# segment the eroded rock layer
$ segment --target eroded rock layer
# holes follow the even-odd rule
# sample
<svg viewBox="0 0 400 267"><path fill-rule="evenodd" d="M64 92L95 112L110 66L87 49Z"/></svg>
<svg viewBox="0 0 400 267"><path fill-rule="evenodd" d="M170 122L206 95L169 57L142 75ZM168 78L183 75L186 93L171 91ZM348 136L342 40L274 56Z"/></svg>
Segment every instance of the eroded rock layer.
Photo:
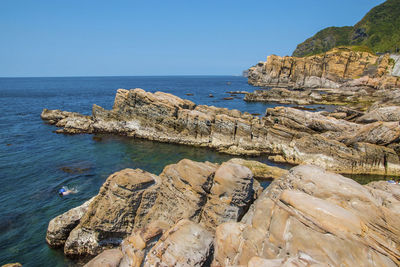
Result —
<svg viewBox="0 0 400 267"><path fill-rule="evenodd" d="M62 128L56 132L69 134L82 133L111 133L166 142L215 148L225 153L254 155L269 154L271 160L296 164L315 164L336 172L345 173L362 173L400 175L400 161L397 153L400 127L395 122L377 121L371 120L371 123L363 124L340 119L344 114L338 114L331 116L288 108L279 107L267 110L265 117L255 117L247 113L210 106L198 105L170 94L160 92L152 93L139 89L126 90L118 89L113 110L105 110L97 105L93 105L93 116L84 116L76 113L44 109L41 115L43 119Z"/></svg>
<svg viewBox="0 0 400 267"><path fill-rule="evenodd" d="M241 266L245 267L270 266L399 266L400 259L400 185L380 180L363 186L341 175L328 172L318 166L306 165L298 166L276 179L261 193L257 185L252 179L253 174L248 168L230 161L220 165L183 160L178 163L166 167L161 175L157 176L138 170L123 170L110 176L101 189L99 194L90 202L88 209L68 238L73 238L78 246L74 247L75 255L83 256L82 251L94 255L99 254L84 266L96 266L134 267L147 266ZM73 231L81 231L82 235L74 236ZM62 227L70 228L64 224L58 224ZM97 223L89 226L88 222ZM75 211L70 213L73 218Z"/></svg>
<svg viewBox="0 0 400 267"><path fill-rule="evenodd" d="M352 180L337 174L329 173L320 168L313 166L299 166L292 169L289 174L275 181L266 189L240 223L229 222L218 226L215 236L215 252L212 266L352 266L398 266L400 262L400 222L398 218L398 212L400 185L389 184L384 181L365 186L360 185Z"/></svg>
<svg viewBox="0 0 400 267"><path fill-rule="evenodd" d="M257 86L281 87L300 88L338 88L344 86L366 86L383 89L400 88L400 78L390 75L394 66L389 54L380 57L370 53L353 51L349 48L341 47L335 48L325 53L302 58L285 56L287 57L283 57L272 55L268 57L266 62L260 62L256 65L250 68L248 74L248 83Z"/></svg>
<svg viewBox="0 0 400 267"><path fill-rule="evenodd" d="M64 254L73 257L83 257L97 255L105 249L119 246L124 238L133 235L127 239L123 246L124 251L132 251L133 255L138 248L143 249L173 225L182 219L188 219L197 224L183 223L190 229L198 231L198 236L204 239L195 244L196 248L203 246L207 259L212 239L209 233L215 231L215 227L224 222L240 220L261 191L259 183L253 179L253 174L247 167L231 162L226 162L219 166L208 162L202 163L182 159L179 163L167 166L159 176L137 169L126 169L111 175L102 186L98 195L80 207L76 208L57 217L50 222L46 239L51 246L64 246ZM157 252L152 261L163 261L163 259L157 258ZM170 231L167 235L172 238L177 235ZM109 252L118 258L118 251ZM175 253L172 249L167 253Z"/></svg>

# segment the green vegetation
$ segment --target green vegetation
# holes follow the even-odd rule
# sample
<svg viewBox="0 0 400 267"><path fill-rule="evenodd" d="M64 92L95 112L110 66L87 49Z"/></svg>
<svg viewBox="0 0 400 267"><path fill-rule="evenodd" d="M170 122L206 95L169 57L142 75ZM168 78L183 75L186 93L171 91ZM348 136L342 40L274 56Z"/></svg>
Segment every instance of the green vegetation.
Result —
<svg viewBox="0 0 400 267"><path fill-rule="evenodd" d="M351 46L349 47L352 51L357 52L367 52L373 54L374 54L374 51L370 48L368 46L362 45L360 46Z"/></svg>
<svg viewBox="0 0 400 267"><path fill-rule="evenodd" d="M349 45L348 37L353 28L354 27L348 26L343 27L330 27L323 30L318 33L301 44L296 47L298 48L294 51L293 56L301 57L318 54L325 52L337 46L345 46Z"/></svg>
<svg viewBox="0 0 400 267"><path fill-rule="evenodd" d="M400 0L387 0L386 2L370 10L363 19L354 26L338 27L331 27L324 29L297 46L296 50L293 52L293 56L301 57L325 52L337 46L353 46L360 47L361 51L366 51L365 46L375 53L396 52L400 52Z"/></svg>
<svg viewBox="0 0 400 267"><path fill-rule="evenodd" d="M391 66L393 68L395 65L395 60L391 58L389 58L389 66Z"/></svg>

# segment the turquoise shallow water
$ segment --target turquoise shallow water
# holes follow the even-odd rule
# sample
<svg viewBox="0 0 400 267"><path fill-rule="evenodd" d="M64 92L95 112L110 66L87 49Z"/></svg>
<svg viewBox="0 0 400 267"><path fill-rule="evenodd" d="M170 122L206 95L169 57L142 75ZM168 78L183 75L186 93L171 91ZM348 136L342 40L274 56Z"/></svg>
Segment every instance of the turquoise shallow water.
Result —
<svg viewBox="0 0 400 267"><path fill-rule="evenodd" d="M247 80L241 77L227 76L172 76L170 77L82 77L60 78L0 78L0 155L0 264L19 261L26 266L66 266L75 264L62 256L62 251L49 249L45 242L45 234L49 220L97 194L100 187L110 174L124 168L140 168L158 175L167 164L175 163L184 158L200 161L222 162L232 158L228 155L221 154L209 149L131 139L115 136L101 136L101 140L95 141L92 135L60 135L53 133L56 128L46 124L39 118L43 108L68 110L87 114L91 113L92 104L97 104L107 109L111 109L117 88L142 88L146 90L168 92L193 101L197 104L206 104L263 114L266 108L277 105L266 103L247 103L242 100L243 95L239 95L232 100L221 100L229 95L226 91L242 90L253 91L255 88L247 84ZM77 189L78 193L61 199L56 193L63 186ZM258 160L267 162L266 158L259 157ZM210 98L208 94L213 94L215 98ZM190 92L194 96L186 96Z"/></svg>

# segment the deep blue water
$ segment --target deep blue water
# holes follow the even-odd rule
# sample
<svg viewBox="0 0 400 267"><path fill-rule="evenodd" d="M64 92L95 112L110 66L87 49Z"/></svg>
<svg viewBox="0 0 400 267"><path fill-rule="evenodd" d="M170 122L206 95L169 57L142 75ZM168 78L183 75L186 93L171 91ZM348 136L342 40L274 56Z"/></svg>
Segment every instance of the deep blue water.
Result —
<svg viewBox="0 0 400 267"><path fill-rule="evenodd" d="M199 161L224 162L232 156L221 154L209 149L131 139L113 136L102 136L101 141L94 141L91 135L60 135L53 133L56 128L46 124L39 118L43 108L67 110L90 115L92 104L97 104L107 109L111 109L117 88L142 88L149 91L161 91L168 92L193 101L197 104L204 104L237 109L254 113L264 113L267 108L276 104L258 103L246 103L239 94L234 100L221 100L229 95L225 91L243 90L252 92L255 88L247 84L247 80L243 77L225 76L171 76L169 77L81 77L59 78L0 78L0 261L0 265L10 262L20 262L26 266L65 266L74 264L63 256L62 251L49 249L44 241L48 222L54 217L82 203L96 194L105 180L111 173L126 168L140 168L159 175L165 165L175 163L181 159L188 158ZM78 193L61 199L57 194L58 189L64 186L78 189ZM256 159L267 162L263 157ZM208 94L213 94L215 98L210 98ZM186 96L191 92L194 96Z"/></svg>

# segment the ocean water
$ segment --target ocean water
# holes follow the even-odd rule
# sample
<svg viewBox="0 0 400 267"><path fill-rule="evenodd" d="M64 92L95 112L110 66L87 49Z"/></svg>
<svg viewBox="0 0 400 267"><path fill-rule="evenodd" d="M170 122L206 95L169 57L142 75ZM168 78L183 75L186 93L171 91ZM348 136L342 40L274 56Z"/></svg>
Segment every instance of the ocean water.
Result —
<svg viewBox="0 0 400 267"><path fill-rule="evenodd" d="M254 113L264 114L266 109L277 105L273 103L247 103L242 99L244 95L238 95L232 100L222 100L230 96L227 91L251 91L257 89L247 84L246 78L231 76L170 76L168 77L80 77L58 78L0 78L0 261L0 265L11 262L19 262L27 266L75 266L73 262L64 257L62 251L48 248L45 242L45 236L48 223L54 217L82 203L98 193L99 188L110 174L124 168L140 168L158 175L166 165L174 163L184 158L200 161L223 162L233 157L209 149L153 142L116 136L102 135L100 139L94 140L92 135L61 135L53 133L56 127L44 123L39 117L43 108L73 111L90 115L92 103L111 110L117 88L142 88L149 91L165 91L193 101L197 104L204 104L237 109ZM77 190L76 194L61 198L57 195L57 191L64 186ZM258 157L258 161L269 162L265 157ZM215 95L210 99L209 94Z"/></svg>

